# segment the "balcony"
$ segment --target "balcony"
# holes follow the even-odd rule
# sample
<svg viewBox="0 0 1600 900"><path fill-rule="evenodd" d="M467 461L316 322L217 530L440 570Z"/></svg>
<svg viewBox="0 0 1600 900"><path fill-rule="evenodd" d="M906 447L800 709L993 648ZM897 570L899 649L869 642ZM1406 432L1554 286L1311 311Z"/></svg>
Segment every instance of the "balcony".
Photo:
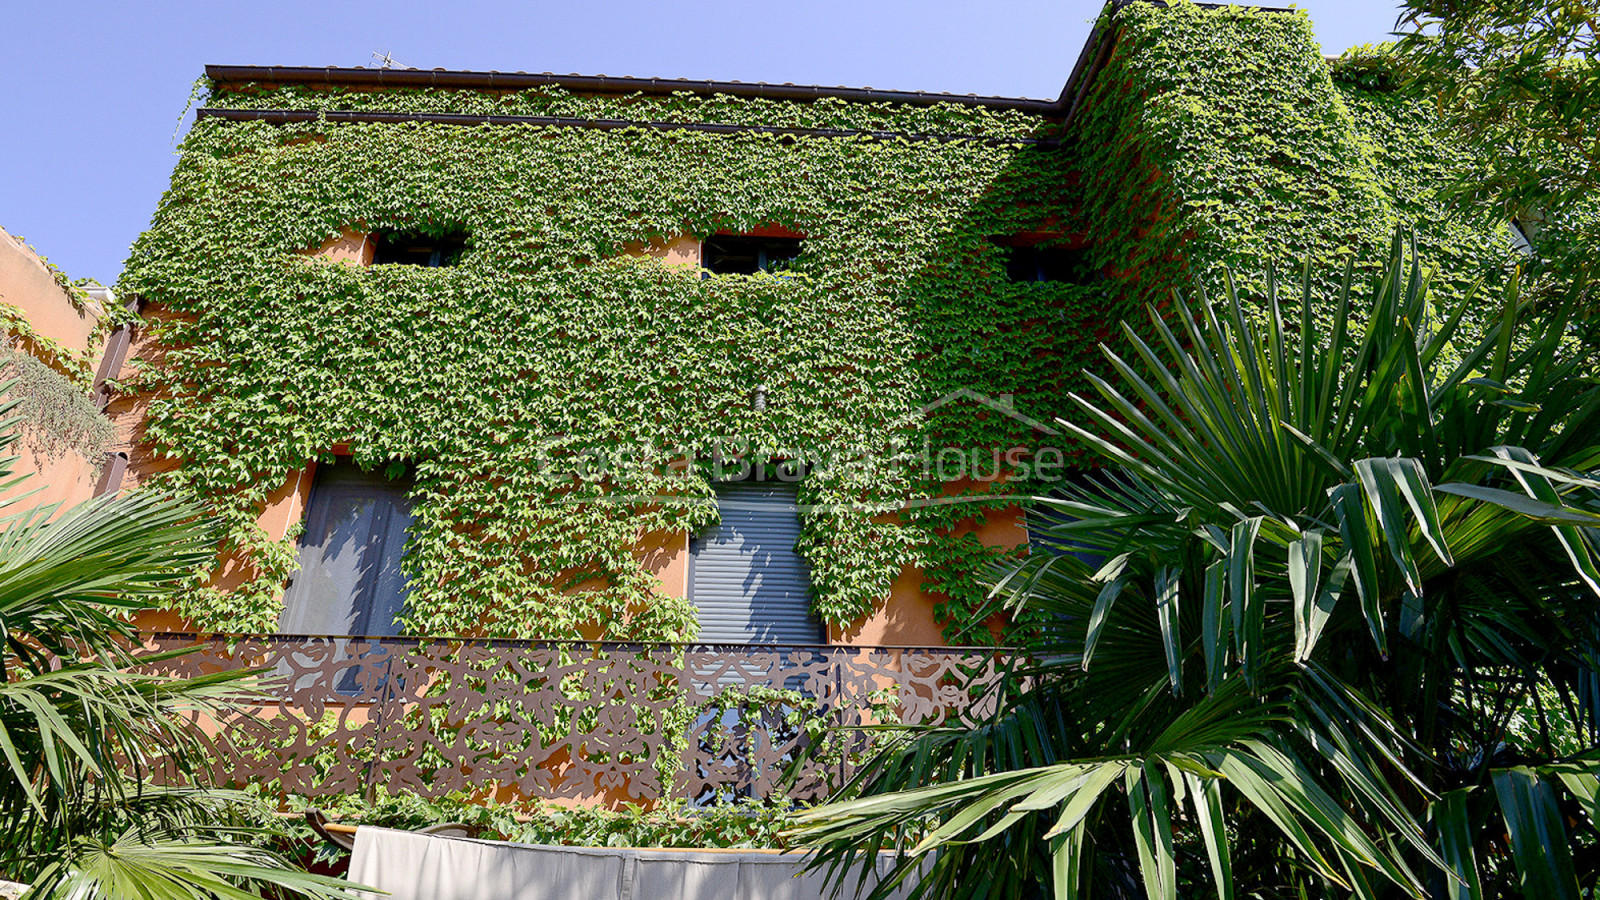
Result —
<svg viewBox="0 0 1600 900"><path fill-rule="evenodd" d="M987 714L1007 682L1012 658L992 648L665 644L439 639L156 634L146 640L150 650L194 649L154 667L162 673L188 675L243 668L261 671L261 691L247 711L203 726L210 737L217 785L248 785L310 797L407 793L432 798L454 793L482 799L557 799L609 803L681 798L704 804L737 797L819 799L848 779L893 726L968 722Z"/></svg>

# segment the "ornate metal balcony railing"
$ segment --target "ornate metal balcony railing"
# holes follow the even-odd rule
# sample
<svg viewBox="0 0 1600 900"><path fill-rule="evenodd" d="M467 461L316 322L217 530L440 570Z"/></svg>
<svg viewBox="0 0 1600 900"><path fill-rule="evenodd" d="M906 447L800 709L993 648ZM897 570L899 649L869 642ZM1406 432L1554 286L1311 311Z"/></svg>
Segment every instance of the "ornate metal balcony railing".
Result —
<svg viewBox="0 0 1600 900"><path fill-rule="evenodd" d="M203 726L211 733L216 783L262 785L281 793L311 796L407 792L433 798L457 791L472 796L632 800L684 797L700 803L737 796L818 799L849 777L889 726L973 721L991 711L1011 658L990 648L638 644L447 639L312 637L208 637L160 633L148 639L154 651L193 647L195 651L154 666L167 674L194 674L240 668L260 669L259 694L246 712Z"/></svg>

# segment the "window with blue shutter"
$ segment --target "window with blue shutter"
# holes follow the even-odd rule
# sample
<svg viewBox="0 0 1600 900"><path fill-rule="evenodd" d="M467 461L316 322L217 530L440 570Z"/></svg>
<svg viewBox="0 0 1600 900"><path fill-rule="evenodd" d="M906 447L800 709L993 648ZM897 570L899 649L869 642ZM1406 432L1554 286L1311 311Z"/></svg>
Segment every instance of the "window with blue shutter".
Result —
<svg viewBox="0 0 1600 900"><path fill-rule="evenodd" d="M1052 527L1073 522L1076 518L1066 510L1043 503L1035 503L1025 511L1025 524L1030 554L1046 554L1054 556L1069 555L1075 557L1091 568L1097 570L1107 561L1105 555L1101 552L1051 532ZM1080 471L1071 473L1066 477L1081 488L1088 486L1089 473Z"/></svg>
<svg viewBox="0 0 1600 900"><path fill-rule="evenodd" d="M691 544L690 599L695 607L700 627L699 640L706 643L756 643L811 644L824 642L824 630L811 611L809 563L794 549L801 532L796 488L793 484L747 481L714 484L720 522L700 535Z"/></svg>

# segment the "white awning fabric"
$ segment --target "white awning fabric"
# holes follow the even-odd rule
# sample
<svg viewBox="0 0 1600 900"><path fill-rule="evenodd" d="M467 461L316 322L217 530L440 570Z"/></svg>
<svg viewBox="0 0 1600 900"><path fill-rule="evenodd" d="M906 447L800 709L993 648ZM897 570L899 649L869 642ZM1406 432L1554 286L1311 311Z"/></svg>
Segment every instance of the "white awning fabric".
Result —
<svg viewBox="0 0 1600 900"><path fill-rule="evenodd" d="M808 857L798 853L549 846L443 837L365 826L357 829L348 880L388 892L366 896L391 900L821 900L829 895L822 872L801 873ZM880 859L880 874L889 870L890 856ZM909 895L908 885L895 896Z"/></svg>

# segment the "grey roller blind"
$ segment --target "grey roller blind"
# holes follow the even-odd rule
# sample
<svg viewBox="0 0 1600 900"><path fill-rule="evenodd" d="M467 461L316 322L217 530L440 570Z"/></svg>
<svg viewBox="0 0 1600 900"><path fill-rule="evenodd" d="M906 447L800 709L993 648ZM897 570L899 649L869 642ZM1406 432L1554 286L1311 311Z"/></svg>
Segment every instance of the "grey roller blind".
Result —
<svg viewBox="0 0 1600 900"><path fill-rule="evenodd" d="M1051 555L1072 555L1093 569L1099 569L1106 561L1104 555L1080 544L1062 540L1049 532L1053 526L1069 523L1076 520L1068 511L1037 502L1025 511L1025 521L1030 553L1045 553ZM1069 474L1068 478L1081 487L1088 486L1089 473L1080 471Z"/></svg>
<svg viewBox="0 0 1600 900"><path fill-rule="evenodd" d="M706 642L777 643L818 643L824 639L820 623L811 615L809 563L794 549L801 530L795 486L750 481L714 485L721 522L698 537L692 544L690 594L700 625L699 640Z"/></svg>
<svg viewBox="0 0 1600 900"><path fill-rule="evenodd" d="M1052 526L1073 521L1070 516L1058 510L1043 508L1036 508L1027 510L1025 519L1030 553L1041 553L1055 556L1064 555L1074 556L1092 568L1097 569L1105 563L1104 555L1090 549L1077 547L1069 542L1065 544L1048 532Z"/></svg>
<svg viewBox="0 0 1600 900"><path fill-rule="evenodd" d="M397 635L397 618L403 607L407 586L399 567L406 534L412 518L404 484L361 471L346 463L319 466L308 506L306 528L300 544L300 567L287 588L279 629L284 634L326 634Z"/></svg>

